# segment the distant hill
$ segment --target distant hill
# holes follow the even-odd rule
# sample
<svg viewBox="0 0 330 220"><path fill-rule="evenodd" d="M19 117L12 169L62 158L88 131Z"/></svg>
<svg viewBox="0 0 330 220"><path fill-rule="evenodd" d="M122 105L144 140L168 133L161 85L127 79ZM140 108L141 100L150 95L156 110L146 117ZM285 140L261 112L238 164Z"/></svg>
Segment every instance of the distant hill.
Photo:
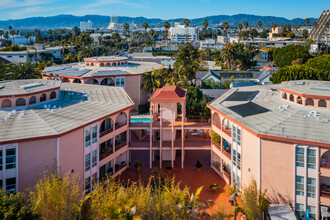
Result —
<svg viewBox="0 0 330 220"><path fill-rule="evenodd" d="M35 17L20 19L0 21L0 28L7 29L10 25L16 28L30 28L34 29L36 28L40 29L59 28L71 28L75 26L79 26L81 21L86 21L91 20L96 28L107 27L110 21L110 16L92 15L79 16L67 15L56 15L58 16L42 17ZM301 25L305 25L304 19L300 18L296 18L291 20L282 17L266 16L262 16L243 14L231 15L233 16L225 15L218 15L205 17L201 18L191 19L191 25L202 25L204 18L208 20L209 25L218 24L222 22L227 22L231 25L237 26L237 24L247 21L250 26L256 26L258 20L262 21L264 26L269 26L274 23L277 25L284 25L288 24L293 25L297 24ZM132 17L118 16L118 23L142 23L147 22L151 26L163 25L162 24L164 20L155 18L156 19L151 19L143 17ZM184 18L179 18L177 19L172 19L168 20L172 25L176 22L182 22ZM310 18L310 23L313 24L317 19L313 18Z"/></svg>

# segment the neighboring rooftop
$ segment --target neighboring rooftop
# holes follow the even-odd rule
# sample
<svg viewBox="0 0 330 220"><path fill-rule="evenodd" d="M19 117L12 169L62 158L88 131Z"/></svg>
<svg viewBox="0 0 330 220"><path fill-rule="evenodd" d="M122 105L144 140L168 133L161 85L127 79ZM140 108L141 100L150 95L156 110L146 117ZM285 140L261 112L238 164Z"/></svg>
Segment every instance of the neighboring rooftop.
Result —
<svg viewBox="0 0 330 220"><path fill-rule="evenodd" d="M65 83L61 85L59 98L55 100L35 105L24 110L20 111L4 109L0 109L0 143L7 141L46 136L58 135L89 123L116 112L134 105L122 87L116 87L74 84ZM43 82L58 83L58 81L48 80L43 80ZM19 85L21 81L12 81L14 84Z"/></svg>
<svg viewBox="0 0 330 220"><path fill-rule="evenodd" d="M330 98L330 81L326 81L308 80L304 80L302 81L290 81L282 82L279 88L280 90L285 91L291 91L291 92L300 94L308 96L325 96Z"/></svg>
<svg viewBox="0 0 330 220"><path fill-rule="evenodd" d="M60 81L51 80L35 79L30 79L28 80L16 80L0 81L0 97L4 96L23 95L31 93L41 92L47 90L55 89L60 87L61 83Z"/></svg>
<svg viewBox="0 0 330 220"><path fill-rule="evenodd" d="M159 89L156 89L149 99L149 102L176 102L185 101L187 91L176 86L165 86Z"/></svg>
<svg viewBox="0 0 330 220"><path fill-rule="evenodd" d="M262 73L263 72L257 71L225 71L213 70L210 70L206 71L197 71L196 74L196 81L202 80L206 78L211 75L213 75L217 78L220 79L223 77L224 79L228 79L232 76L234 76L234 79L238 79L242 80L249 79L254 79L259 77Z"/></svg>
<svg viewBox="0 0 330 220"><path fill-rule="evenodd" d="M227 92L230 89L200 89L204 95L208 98L212 99L212 100L219 97Z"/></svg>
<svg viewBox="0 0 330 220"><path fill-rule="evenodd" d="M330 144L330 137L329 133L330 127L330 109L303 106L288 100L282 99L279 88L296 82L285 82L280 85L265 85L234 88L230 89L227 93L209 103L210 107L220 112L245 127L251 130L257 134L307 141ZM239 99L237 94L246 94L244 99ZM320 81L314 83L318 84L323 83ZM313 87L312 82L308 86Z"/></svg>
<svg viewBox="0 0 330 220"><path fill-rule="evenodd" d="M146 72L150 72L154 69L158 69L163 66L155 62L148 62L128 61L128 64L123 65L119 66L111 66L99 67L87 66L83 63L64 64L62 65L47 67L43 70L42 75L54 75L72 77L80 77L82 78L87 77L98 76L96 75L103 76L110 76L125 75L138 74L142 74Z"/></svg>
<svg viewBox="0 0 330 220"><path fill-rule="evenodd" d="M94 57L84 58L84 61L97 61L101 62L114 61L118 61L125 60L129 59L127 57L113 56L101 56L97 57Z"/></svg>
<svg viewBox="0 0 330 220"><path fill-rule="evenodd" d="M289 204L270 204L268 211L269 215L271 220L295 220L298 218L296 218L294 213L292 209Z"/></svg>

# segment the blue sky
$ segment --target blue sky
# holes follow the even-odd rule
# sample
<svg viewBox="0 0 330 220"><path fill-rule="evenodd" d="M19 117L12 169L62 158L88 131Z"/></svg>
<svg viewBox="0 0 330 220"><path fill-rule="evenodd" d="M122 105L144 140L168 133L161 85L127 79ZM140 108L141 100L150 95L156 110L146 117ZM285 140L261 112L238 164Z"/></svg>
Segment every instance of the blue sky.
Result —
<svg viewBox="0 0 330 220"><path fill-rule="evenodd" d="M160 18L164 19L175 18L195 18L213 15L231 15L240 13L262 15L266 15L286 17L290 19L298 17L302 18L309 17L313 17L317 18L323 10L330 8L329 0L316 0L312 1L308 0L0 0L0 20L15 19L37 16L51 16L61 14L67 14L80 15L93 14L106 15L129 16L133 17L142 16L150 18Z"/></svg>

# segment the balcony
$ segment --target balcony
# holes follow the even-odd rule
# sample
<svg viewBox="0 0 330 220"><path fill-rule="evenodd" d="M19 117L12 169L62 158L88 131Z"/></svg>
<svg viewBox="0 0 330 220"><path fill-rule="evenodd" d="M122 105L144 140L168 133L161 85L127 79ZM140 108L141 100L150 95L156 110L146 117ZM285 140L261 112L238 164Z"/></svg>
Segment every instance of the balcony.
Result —
<svg viewBox="0 0 330 220"><path fill-rule="evenodd" d="M226 170L228 169L223 169L223 174L224 176L228 181L230 185L231 179L231 175L230 171Z"/></svg>
<svg viewBox="0 0 330 220"><path fill-rule="evenodd" d="M112 132L113 131L113 127L112 127L108 129L101 132L100 132L99 136L102 137Z"/></svg>
<svg viewBox="0 0 330 220"><path fill-rule="evenodd" d="M220 130L221 130L221 124L215 121L214 120L212 124Z"/></svg>
<svg viewBox="0 0 330 220"><path fill-rule="evenodd" d="M213 139L212 140L212 144L217 147L217 149L221 151L221 148L220 143L219 143Z"/></svg>
<svg viewBox="0 0 330 220"><path fill-rule="evenodd" d="M115 173L116 173L126 166L127 164L127 162L126 161L122 161L120 164L116 164L115 167Z"/></svg>
<svg viewBox="0 0 330 220"><path fill-rule="evenodd" d="M328 206L330 206L330 186L326 184L321 184L320 189L320 199L321 205Z"/></svg>
<svg viewBox="0 0 330 220"><path fill-rule="evenodd" d="M222 127L222 131L230 137L231 137L231 131L230 127L229 127L225 125Z"/></svg>
<svg viewBox="0 0 330 220"><path fill-rule="evenodd" d="M223 145L221 149L222 153L229 159L231 160L231 147L229 143L223 139Z"/></svg>
<svg viewBox="0 0 330 220"><path fill-rule="evenodd" d="M320 167L325 168L329 168L330 170L330 163L326 162L321 162Z"/></svg>
<svg viewBox="0 0 330 220"><path fill-rule="evenodd" d="M108 150L104 152L100 152L99 159L100 161L107 157L113 153L113 149L111 145L111 149Z"/></svg>
<svg viewBox="0 0 330 220"><path fill-rule="evenodd" d="M115 147L115 151L117 151L121 149L122 148L127 145L127 141L122 141L124 142L117 143Z"/></svg>

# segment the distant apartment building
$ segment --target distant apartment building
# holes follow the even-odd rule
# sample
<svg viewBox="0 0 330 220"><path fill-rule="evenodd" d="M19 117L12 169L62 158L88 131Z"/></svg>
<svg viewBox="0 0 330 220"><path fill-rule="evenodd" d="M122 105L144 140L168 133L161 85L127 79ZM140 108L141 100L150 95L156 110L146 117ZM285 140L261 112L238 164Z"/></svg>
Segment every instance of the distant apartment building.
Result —
<svg viewBox="0 0 330 220"><path fill-rule="evenodd" d="M249 184L251 180L255 179L259 187L263 190L267 189L267 194L271 202L278 203L291 203L298 218L305 219L308 214L309 219L324 219L321 217L329 217L330 197L330 132L330 83L325 81L316 81L303 80L283 82L279 85L256 86L233 88L207 105L212 113L212 168L229 184L236 184L239 189Z"/></svg>
<svg viewBox="0 0 330 220"><path fill-rule="evenodd" d="M282 47L290 45L304 45L304 42L300 41L284 40L276 40L258 39L255 39L251 40L245 40L241 42L248 46L263 47L271 48L272 47Z"/></svg>
<svg viewBox="0 0 330 220"><path fill-rule="evenodd" d="M321 43L329 45L330 43L330 28L328 28L326 27L326 23L330 24L330 10L324 10L317 21L316 20L317 25L315 26L314 26L309 35L310 40L311 39L317 43Z"/></svg>
<svg viewBox="0 0 330 220"><path fill-rule="evenodd" d="M93 181L103 177L107 174L115 177L128 167L128 130L130 111L134 104L123 88L102 86L61 83L61 81L39 79L27 80L4 81L0 82L0 188L4 189L7 194L21 192L35 185L45 171L53 172L57 171L61 177L67 173L78 174L80 190L88 193L91 189Z"/></svg>
<svg viewBox="0 0 330 220"><path fill-rule="evenodd" d="M62 59L62 52L63 48L62 46L52 47L47 47L46 48L44 44L36 44L32 46L27 46L27 50L23 51L0 51L0 57L12 63L22 63L30 61L31 62L38 62L43 59L42 58L42 54L44 53L48 53L52 55L52 59Z"/></svg>
<svg viewBox="0 0 330 220"><path fill-rule="evenodd" d="M200 41L200 48L201 50L208 49L215 49L220 50L224 48L225 47L225 43L221 42L218 42L212 39L206 39L208 40Z"/></svg>
<svg viewBox="0 0 330 220"><path fill-rule="evenodd" d="M81 21L80 24L80 31L88 31L93 29L93 22L92 22L89 20L86 22Z"/></svg>
<svg viewBox="0 0 330 220"><path fill-rule="evenodd" d="M126 57L117 57L111 56L109 57L97 57L85 58L83 63L78 63L66 64L48 67L45 68L42 73L42 77L45 79L59 80L65 83L72 83L87 84L111 86L122 87L132 99L135 104L134 111L137 111L138 105L147 103L148 94L143 85L144 84L143 73L151 72L155 69L159 69L163 66L155 62L131 61Z"/></svg>
<svg viewBox="0 0 330 220"><path fill-rule="evenodd" d="M195 41L199 39L199 33L198 28L194 27L186 27L183 25L178 24L176 23L175 27L170 27L169 32L169 37L171 41Z"/></svg>

